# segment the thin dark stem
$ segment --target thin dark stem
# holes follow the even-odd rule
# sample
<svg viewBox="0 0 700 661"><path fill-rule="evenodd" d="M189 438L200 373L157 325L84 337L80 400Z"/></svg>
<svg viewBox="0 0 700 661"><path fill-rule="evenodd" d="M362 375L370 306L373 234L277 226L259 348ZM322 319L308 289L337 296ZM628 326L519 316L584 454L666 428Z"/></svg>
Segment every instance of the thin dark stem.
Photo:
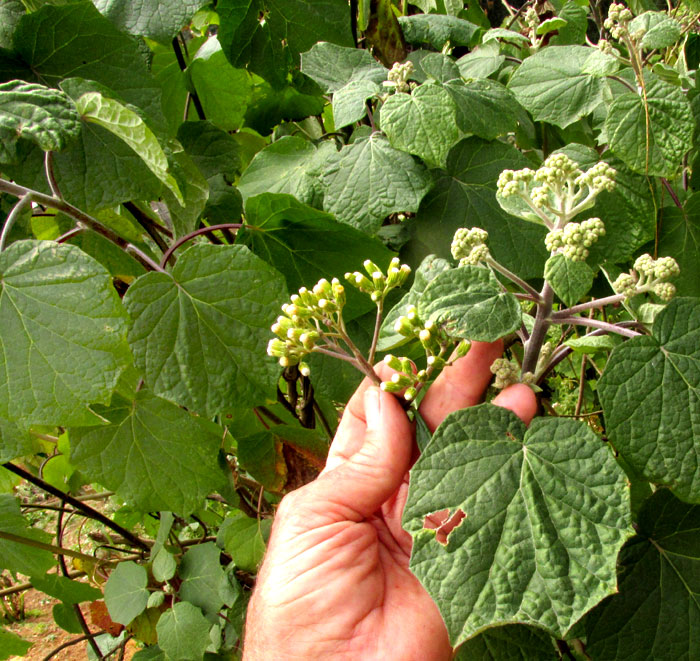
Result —
<svg viewBox="0 0 700 661"><path fill-rule="evenodd" d="M565 317L561 318L557 318L555 323L562 324L580 325L595 328L609 332L616 333L625 337L632 338L641 335L639 332L613 324L585 317Z"/></svg>
<svg viewBox="0 0 700 661"><path fill-rule="evenodd" d="M19 198L25 198L30 195L32 200L44 206L53 208L64 213L80 223L105 237L119 247L123 249L127 248L128 242L111 229L106 227L94 218L65 201L13 183L0 178L0 192L4 192Z"/></svg>
<svg viewBox="0 0 700 661"><path fill-rule="evenodd" d="M525 291L534 301L539 302L542 300L539 292L518 276L492 258L488 257L485 261L490 266Z"/></svg>
<svg viewBox="0 0 700 661"><path fill-rule="evenodd" d="M84 635L72 639L60 645L53 650L46 656L41 661L49 661L57 655L58 653L67 648L85 641L88 640L88 636ZM98 657L101 658L101 651Z"/></svg>
<svg viewBox="0 0 700 661"><path fill-rule="evenodd" d="M284 424L284 421L273 413L266 407L262 406L257 406L254 410L258 412L268 418L272 423L276 425L280 425Z"/></svg>
<svg viewBox="0 0 700 661"><path fill-rule="evenodd" d="M4 250L11 230L16 221L27 206L31 204L32 200L31 193L20 198L7 216L4 226L0 235L0 252Z"/></svg>
<svg viewBox="0 0 700 661"><path fill-rule="evenodd" d="M565 317L569 317L580 312L597 308L601 308L607 305L611 305L619 303L623 301L626 296L623 294L616 294L603 298L594 300L555 312L551 316L553 320Z"/></svg>
<svg viewBox="0 0 700 661"><path fill-rule="evenodd" d="M609 75L606 77L623 85L636 94L637 93L637 89L627 81L620 77L615 75Z"/></svg>
<svg viewBox="0 0 700 661"><path fill-rule="evenodd" d="M175 250L188 241L198 236L225 229L233 230L233 229L237 230L242 227L242 223L226 223L224 224L214 225L201 228L190 233L182 237L172 244L168 250L164 254L159 265L162 267L166 266L168 260Z"/></svg>
<svg viewBox="0 0 700 661"><path fill-rule="evenodd" d="M57 238L56 241L58 243L64 243L76 236L80 234L84 231L83 227L78 226L73 228Z"/></svg>
<svg viewBox="0 0 700 661"><path fill-rule="evenodd" d="M44 165L46 178L53 196L63 200L63 196L58 185L53 168L53 152L47 151L45 154Z"/></svg>
<svg viewBox="0 0 700 661"><path fill-rule="evenodd" d="M163 254L167 251L168 246L161 235L162 234L170 238L173 236L172 231L156 222L147 215L132 202L128 201L123 204L124 208L128 210L131 214L149 235Z"/></svg>
<svg viewBox="0 0 700 661"><path fill-rule="evenodd" d="M110 529L119 534L132 545L144 551L148 551L150 549L149 545L131 532L110 519L100 512L92 508L81 501L63 492L18 466L10 462L2 463L3 467L19 476L43 490L66 502L81 512L86 516L98 521Z"/></svg>
<svg viewBox="0 0 700 661"><path fill-rule="evenodd" d="M149 270L165 272L165 269L153 260L140 249L133 244L129 244L125 251L133 256L143 265Z"/></svg>
<svg viewBox="0 0 700 661"><path fill-rule="evenodd" d="M187 64L183 55L178 36L175 36L172 41L172 45L178 64L178 65L183 73L187 68ZM190 91L190 95L193 103L194 103L197 114L200 120L205 120L206 118L200 99L195 91Z"/></svg>
<svg viewBox="0 0 700 661"><path fill-rule="evenodd" d="M317 418L320 422L321 426L326 434L329 442L333 440L333 434L329 424L321 408L315 399L313 403L313 408Z"/></svg>
<svg viewBox="0 0 700 661"><path fill-rule="evenodd" d="M581 367L579 377L579 388L574 417L579 417L583 403L584 395L585 371L587 360L587 356L584 354L581 361Z"/></svg>
<svg viewBox="0 0 700 661"><path fill-rule="evenodd" d="M98 659L103 658L100 650L78 604L73 604L73 609L80 626L88 640L90 646ZM58 513L56 527L56 539L58 547L62 545L63 531L63 511ZM60 571L64 577L69 578L69 571L63 555L58 555L58 563Z"/></svg>
<svg viewBox="0 0 700 661"><path fill-rule="evenodd" d="M668 192L677 208L682 209L683 205L669 182L666 178L662 177L661 180L662 183Z"/></svg>
<svg viewBox="0 0 700 661"><path fill-rule="evenodd" d="M87 555L73 550L42 542L35 539L3 531L0 531L0 538L8 541L17 543L47 551L53 554L59 555L64 555L78 559L85 562L94 563L96 559Z"/></svg>

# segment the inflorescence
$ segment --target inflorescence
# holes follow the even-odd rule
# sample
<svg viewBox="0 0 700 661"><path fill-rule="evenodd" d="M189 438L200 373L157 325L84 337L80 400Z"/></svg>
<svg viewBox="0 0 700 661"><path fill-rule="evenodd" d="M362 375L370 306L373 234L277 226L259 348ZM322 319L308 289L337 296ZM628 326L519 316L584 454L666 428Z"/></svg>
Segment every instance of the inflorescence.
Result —
<svg viewBox="0 0 700 661"><path fill-rule="evenodd" d="M676 294L676 287L671 283L667 281L680 273L679 267L675 259L669 256L659 258L655 260L648 254L644 254L637 258L631 272L621 274L613 284L613 289L618 293L630 297L641 293L652 292L665 301L669 300Z"/></svg>

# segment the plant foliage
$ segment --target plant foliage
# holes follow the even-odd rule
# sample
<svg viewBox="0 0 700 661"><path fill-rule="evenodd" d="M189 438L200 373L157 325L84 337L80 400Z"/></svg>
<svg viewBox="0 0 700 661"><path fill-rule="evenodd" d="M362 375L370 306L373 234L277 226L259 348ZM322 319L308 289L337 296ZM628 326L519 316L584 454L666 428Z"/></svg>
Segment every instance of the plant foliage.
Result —
<svg viewBox="0 0 700 661"><path fill-rule="evenodd" d="M408 414L418 418L420 456L412 472L403 526L415 538L410 567L439 606L460 659L694 659L698 648L700 396L700 229L697 128L700 15L694 2L610 4L575 0L493 7L473 1L205 0L152 2L7 0L0 11L0 485L0 571L59 600L53 615L59 627L87 635L89 654L99 657L134 637L143 647L133 659L240 659L246 606L280 496L314 478L322 467L342 407L363 375L380 382L371 365L381 357L395 372L381 387L407 400ZM431 438L416 408L430 382L475 341L506 340L487 399L514 381L526 383L538 393L542 414L527 429L513 414L487 403L449 415ZM92 555L65 542L66 511L92 522L102 543ZM48 533L40 530L18 478L52 495L58 514ZM0 660L31 649L0 621ZM73 578L66 560L87 576L85 584ZM89 500L107 488L106 508ZM427 523L444 514L444 527Z"/></svg>

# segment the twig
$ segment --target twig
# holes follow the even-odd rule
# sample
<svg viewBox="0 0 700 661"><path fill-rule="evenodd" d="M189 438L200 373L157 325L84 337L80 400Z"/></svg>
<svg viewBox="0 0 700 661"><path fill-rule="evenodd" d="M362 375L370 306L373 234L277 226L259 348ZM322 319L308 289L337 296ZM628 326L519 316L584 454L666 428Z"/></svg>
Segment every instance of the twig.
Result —
<svg viewBox="0 0 700 661"><path fill-rule="evenodd" d="M162 234L171 239L173 235L170 230L152 219L140 209L132 201L128 201L123 203L124 208L130 213L149 235L163 253L167 252L168 246L161 235Z"/></svg>
<svg viewBox="0 0 700 661"><path fill-rule="evenodd" d="M234 229L238 230L242 227L242 223L226 223L224 224L214 225L201 228L190 233L182 237L172 244L168 250L164 254L159 265L162 267L166 266L168 260L175 250L188 241L198 236L220 230L227 229Z"/></svg>
<svg viewBox="0 0 700 661"><path fill-rule="evenodd" d="M489 257L485 260L487 264L507 278L522 289L536 302L542 302L542 298L539 292L522 279L495 260Z"/></svg>
<svg viewBox="0 0 700 661"><path fill-rule="evenodd" d="M615 304L622 302L625 298L625 294L616 294L603 298L594 300L554 312L551 316L553 320L560 318L569 317L580 312Z"/></svg>
<svg viewBox="0 0 700 661"><path fill-rule="evenodd" d="M661 181L664 186L669 193L673 201L677 208L682 209L683 205L667 179L661 176Z"/></svg>
<svg viewBox="0 0 700 661"><path fill-rule="evenodd" d="M187 68L187 64L185 61L180 45L178 35L172 39L172 45L178 64L178 65L183 73ZM194 103L197 114L200 120L205 120L206 116L202 104L195 90L191 90L189 94L192 101Z"/></svg>
<svg viewBox="0 0 700 661"><path fill-rule="evenodd" d="M584 391L585 371L587 361L587 357L585 354L582 356L579 382L579 390L575 409L575 413L574 417L578 417L580 414L583 402L584 395Z"/></svg>
<svg viewBox="0 0 700 661"><path fill-rule="evenodd" d="M641 335L639 332L622 327L618 325L584 317L562 317L556 319L554 323L563 324L568 324L585 326L607 331L608 332L616 333L626 337L631 338Z"/></svg>
<svg viewBox="0 0 700 661"><path fill-rule="evenodd" d="M98 521L115 532L119 534L132 545L144 551L148 551L150 549L149 545L131 532L120 525L113 521L103 514L87 505L83 502L63 492L18 466L10 462L2 463L3 467L12 472L45 491L66 502L87 516Z"/></svg>
<svg viewBox="0 0 700 661"><path fill-rule="evenodd" d="M372 340L368 356L368 361L372 366L374 362L381 324L383 317L383 298L381 298L376 302L377 310Z"/></svg>
<svg viewBox="0 0 700 661"><path fill-rule="evenodd" d="M627 81L619 76L613 75L609 75L606 77L617 82L628 88L628 89L636 94L637 93L637 89Z"/></svg>
<svg viewBox="0 0 700 661"><path fill-rule="evenodd" d="M84 228L80 226L77 226L70 230L69 230L62 235L57 238L56 241L58 243L64 243L68 241L75 236L81 234L84 230Z"/></svg>
<svg viewBox="0 0 700 661"><path fill-rule="evenodd" d="M49 661L53 658L61 651L69 647L80 643L88 640L88 636L84 635L74 638L60 645L53 650L46 656L41 661ZM98 657L99 659L101 656L101 651Z"/></svg>
<svg viewBox="0 0 700 661"><path fill-rule="evenodd" d="M151 270L156 271L165 272L164 268L153 260L140 249L133 244L129 244L126 249L126 252L133 255L138 261Z"/></svg>

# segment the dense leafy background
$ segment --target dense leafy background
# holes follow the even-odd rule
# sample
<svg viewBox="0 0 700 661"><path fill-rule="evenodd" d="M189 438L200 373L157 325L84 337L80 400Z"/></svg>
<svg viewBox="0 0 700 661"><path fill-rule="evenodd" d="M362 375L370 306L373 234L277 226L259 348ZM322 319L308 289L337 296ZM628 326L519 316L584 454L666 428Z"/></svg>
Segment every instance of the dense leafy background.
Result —
<svg viewBox="0 0 700 661"><path fill-rule="evenodd" d="M246 605L280 496L312 479L322 467L339 412L361 377L349 365L315 354L310 379L264 355L270 326L291 292L357 270L367 258L384 268L397 253L414 268L413 280L389 300L378 343L383 352L406 344L393 323L414 304L423 316L470 340L508 339L510 358L523 360L515 332L532 331L534 311L505 279L479 266L454 267L449 245L457 227L487 229L492 257L539 290L544 276L554 289L554 311L612 293L610 283L643 252L677 257L679 298L663 308L657 296L639 297L594 314L593 322L624 322L642 335L627 341L574 326L552 326L547 337L559 359L537 382L544 417L527 429L511 415L488 405L454 413L440 427L413 471L404 524L416 541L411 567L437 602L463 659L694 659L700 631L698 533L700 430L700 218L697 168L699 6L692 0L657 7L651 0L634 0L628 40L614 38L603 24L609 2L564 0L513 7L452 0L252 0L246 1L6 0L0 4L0 220L6 228L0 246L0 478L0 569L11 583L25 580L59 601L53 617L66 631L101 633L87 648L91 659L133 636L144 647L133 659L240 659ZM501 171L536 166L558 150L586 169L603 159L617 169L617 184L581 216L602 218L607 230L585 263L549 255L531 211L495 196ZM70 495L113 491L99 529L109 542L93 556L63 547L63 517L40 531L17 474L90 520L101 513ZM358 348L368 350L375 325L374 303L350 286L344 320ZM467 514L443 544L424 524L426 514ZM30 645L0 625L0 660L27 652ZM398 60L414 66L403 86L386 85ZM69 579L65 552L92 585ZM107 612L86 622L87 610L104 599Z"/></svg>

